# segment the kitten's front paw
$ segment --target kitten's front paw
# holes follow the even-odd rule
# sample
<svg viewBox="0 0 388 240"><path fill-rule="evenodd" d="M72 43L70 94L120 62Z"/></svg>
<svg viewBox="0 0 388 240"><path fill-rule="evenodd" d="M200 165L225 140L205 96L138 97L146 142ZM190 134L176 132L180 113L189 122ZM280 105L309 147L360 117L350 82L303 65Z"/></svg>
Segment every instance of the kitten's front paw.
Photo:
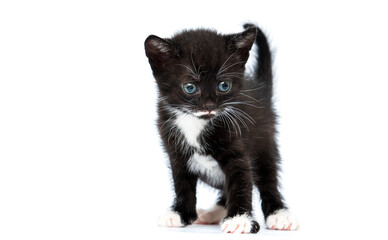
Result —
<svg viewBox="0 0 388 240"><path fill-rule="evenodd" d="M266 224L269 229L274 230L297 230L299 226L299 224L296 218L290 214L290 212L286 209L281 209L274 212L274 213L267 217Z"/></svg>
<svg viewBox="0 0 388 240"><path fill-rule="evenodd" d="M259 224L250 217L247 215L237 215L237 216L225 219L222 224L221 228L224 233L233 233L237 234L246 233L256 233L260 230Z"/></svg>
<svg viewBox="0 0 388 240"><path fill-rule="evenodd" d="M164 214L160 216L159 216L157 221L159 226L164 227L184 227L184 224L182 223L180 215L177 212L169 211Z"/></svg>

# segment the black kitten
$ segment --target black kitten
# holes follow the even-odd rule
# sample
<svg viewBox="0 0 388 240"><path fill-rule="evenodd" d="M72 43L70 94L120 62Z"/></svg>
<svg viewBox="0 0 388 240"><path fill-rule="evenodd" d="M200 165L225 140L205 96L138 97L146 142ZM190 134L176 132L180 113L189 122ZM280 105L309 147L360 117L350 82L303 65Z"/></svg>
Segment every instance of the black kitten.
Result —
<svg viewBox="0 0 388 240"><path fill-rule="evenodd" d="M169 39L164 39L151 35L145 40L145 50L159 89L158 117L158 126L165 150L169 155L176 196L171 212L159 218L159 225L174 227L183 226L193 223L219 223L222 219L222 228L223 232L246 233L255 233L259 231L259 224L252 218L252 189L255 184L259 188L262 201L262 208L268 228L289 230L297 227L296 221L289 215L278 189L278 172L279 154L275 138L276 117L272 104L272 78L271 53L265 36L261 30L253 25L245 24L245 31L237 34L221 35L214 31L200 29L182 32ZM196 187L198 179L221 191L216 207L208 211L196 212ZM250 50L255 40L258 46L258 63L252 77L245 76L244 73Z"/></svg>

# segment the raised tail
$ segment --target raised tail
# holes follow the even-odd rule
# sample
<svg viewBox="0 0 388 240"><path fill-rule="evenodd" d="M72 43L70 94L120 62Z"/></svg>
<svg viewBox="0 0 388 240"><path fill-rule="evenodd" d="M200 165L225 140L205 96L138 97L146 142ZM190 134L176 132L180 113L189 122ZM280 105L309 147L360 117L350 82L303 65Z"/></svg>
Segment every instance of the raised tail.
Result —
<svg viewBox="0 0 388 240"><path fill-rule="evenodd" d="M270 48L268 43L267 38L260 28L252 24L248 23L243 25L245 29L250 28L256 28L257 33L256 36L256 43L258 48L257 59L257 63L254 69L255 74L254 74L256 81L261 85L262 83L265 87L262 88L266 90L262 92L266 96L267 100L271 101L272 97L273 74L272 69L272 61Z"/></svg>

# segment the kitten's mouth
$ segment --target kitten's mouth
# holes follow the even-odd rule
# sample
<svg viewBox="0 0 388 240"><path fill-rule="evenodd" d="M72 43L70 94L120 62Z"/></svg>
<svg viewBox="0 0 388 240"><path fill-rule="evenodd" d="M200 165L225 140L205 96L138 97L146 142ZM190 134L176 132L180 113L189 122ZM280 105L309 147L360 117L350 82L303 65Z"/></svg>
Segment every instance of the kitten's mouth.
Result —
<svg viewBox="0 0 388 240"><path fill-rule="evenodd" d="M193 115L203 119L209 119L213 117L217 114L217 111L213 110L211 111L198 111L193 113Z"/></svg>

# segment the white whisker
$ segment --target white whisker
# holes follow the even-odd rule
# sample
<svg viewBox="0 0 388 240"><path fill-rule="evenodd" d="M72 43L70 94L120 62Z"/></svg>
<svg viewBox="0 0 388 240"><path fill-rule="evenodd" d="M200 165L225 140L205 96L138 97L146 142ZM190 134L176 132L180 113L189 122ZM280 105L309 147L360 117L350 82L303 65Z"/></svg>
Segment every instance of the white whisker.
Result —
<svg viewBox="0 0 388 240"><path fill-rule="evenodd" d="M238 93L249 98L261 104L262 104L262 102L256 99L255 98L243 93Z"/></svg>
<svg viewBox="0 0 388 240"><path fill-rule="evenodd" d="M197 69L194 62L193 57L193 49L191 49L191 59L192 65L194 69L195 74L198 74L199 71Z"/></svg>
<svg viewBox="0 0 388 240"><path fill-rule="evenodd" d="M232 106L228 106L228 108L230 108L234 110L235 111L237 111L240 115L241 116L245 118L253 125L255 125L256 122L249 114L242 110L234 107Z"/></svg>
<svg viewBox="0 0 388 240"><path fill-rule="evenodd" d="M233 116L234 116L241 122L244 127L248 129L248 127L245 121L241 118L241 114L240 114L234 110L230 108L228 108L228 109Z"/></svg>
<svg viewBox="0 0 388 240"><path fill-rule="evenodd" d="M195 76L198 74L194 71L194 70L187 66L183 64L176 64L176 65L184 67L191 73Z"/></svg>
<svg viewBox="0 0 388 240"><path fill-rule="evenodd" d="M236 132L238 131L240 136L241 136L241 129L238 123L228 111L225 111L225 114L227 115L225 115L230 121Z"/></svg>
<svg viewBox="0 0 388 240"><path fill-rule="evenodd" d="M234 52L234 53L230 55L222 65L219 70L217 74L217 78L223 71L224 67L229 60L237 53L238 49Z"/></svg>
<svg viewBox="0 0 388 240"><path fill-rule="evenodd" d="M239 91L242 91L247 92L254 91L258 90L266 86L264 85L266 84L262 84L261 86L251 89L243 89Z"/></svg>
<svg viewBox="0 0 388 240"><path fill-rule="evenodd" d="M233 64L229 65L228 66L223 68L221 72L220 70L217 74L217 79L219 75L222 75L220 74L226 71L226 70L236 65L246 63L246 61L239 61L241 62L237 62Z"/></svg>
<svg viewBox="0 0 388 240"><path fill-rule="evenodd" d="M244 102L238 101L236 102L226 102L220 105L221 106L236 105L246 105L260 109L265 107L260 107L253 104L251 104L247 102Z"/></svg>

